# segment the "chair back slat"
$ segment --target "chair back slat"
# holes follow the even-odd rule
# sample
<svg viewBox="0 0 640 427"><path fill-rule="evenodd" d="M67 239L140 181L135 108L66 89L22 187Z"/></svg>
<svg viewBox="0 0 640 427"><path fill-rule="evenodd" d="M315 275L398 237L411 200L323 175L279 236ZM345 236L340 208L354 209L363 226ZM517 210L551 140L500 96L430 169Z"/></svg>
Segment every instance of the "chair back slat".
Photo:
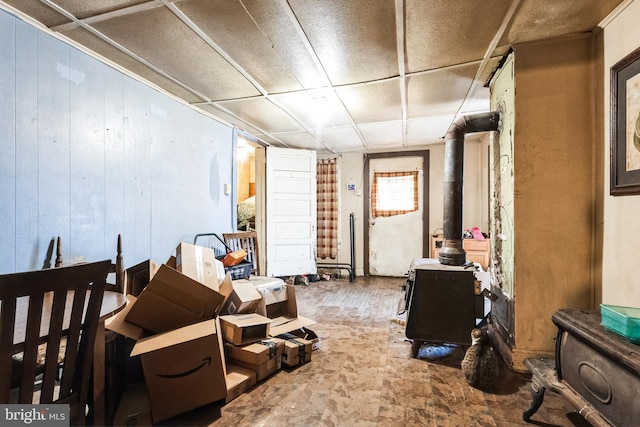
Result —
<svg viewBox="0 0 640 427"><path fill-rule="evenodd" d="M111 260L21 273L0 275L0 403L71 403L71 424L76 425L86 424L85 407L88 401L94 347L107 274L111 268ZM37 369L38 349L42 344L46 344L43 369ZM63 335L66 339L66 348L61 364L59 357ZM15 356L21 353L23 358L19 368L13 363ZM26 327L16 327L26 323ZM62 370L61 376L56 375Z"/></svg>
<svg viewBox="0 0 640 427"><path fill-rule="evenodd" d="M7 301L3 301L0 307L0 402L8 402L12 379L12 375L13 365L12 361L14 334L14 328L16 312L16 300L12 299Z"/></svg>
<svg viewBox="0 0 640 427"><path fill-rule="evenodd" d="M247 252L246 260L252 263L252 274L259 275L259 255L257 237L257 231L247 231L245 232L223 233L223 238L227 246L234 251L242 249Z"/></svg>

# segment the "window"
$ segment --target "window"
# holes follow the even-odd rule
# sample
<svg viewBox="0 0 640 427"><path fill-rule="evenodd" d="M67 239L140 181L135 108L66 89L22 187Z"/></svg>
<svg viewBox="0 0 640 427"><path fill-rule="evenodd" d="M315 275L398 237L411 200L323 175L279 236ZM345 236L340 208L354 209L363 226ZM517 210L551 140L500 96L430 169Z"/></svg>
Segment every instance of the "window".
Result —
<svg viewBox="0 0 640 427"><path fill-rule="evenodd" d="M418 171L411 172L375 172L372 187L371 202L373 218L380 217L386 217L413 212L418 210Z"/></svg>

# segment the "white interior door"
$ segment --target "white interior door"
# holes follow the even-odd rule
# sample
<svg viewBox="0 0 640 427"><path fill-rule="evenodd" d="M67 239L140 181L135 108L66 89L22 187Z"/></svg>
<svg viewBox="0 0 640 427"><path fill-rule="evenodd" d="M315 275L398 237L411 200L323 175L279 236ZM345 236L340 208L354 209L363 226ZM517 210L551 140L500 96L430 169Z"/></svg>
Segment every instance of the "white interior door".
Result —
<svg viewBox="0 0 640 427"><path fill-rule="evenodd" d="M409 269L412 259L423 257L423 215L424 203L423 196L424 174L422 157L398 157L394 158L386 158L370 159L369 168L369 189L373 190L373 180L376 172L418 172L417 184L418 210L411 212L387 217L379 216L375 218L372 214L372 206L370 201L369 224L369 254L369 274L379 276L401 277L405 275ZM370 193L368 200L372 200Z"/></svg>
<svg viewBox="0 0 640 427"><path fill-rule="evenodd" d="M316 151L266 147L266 270L268 276L288 276L302 274L316 274L316 259Z"/></svg>

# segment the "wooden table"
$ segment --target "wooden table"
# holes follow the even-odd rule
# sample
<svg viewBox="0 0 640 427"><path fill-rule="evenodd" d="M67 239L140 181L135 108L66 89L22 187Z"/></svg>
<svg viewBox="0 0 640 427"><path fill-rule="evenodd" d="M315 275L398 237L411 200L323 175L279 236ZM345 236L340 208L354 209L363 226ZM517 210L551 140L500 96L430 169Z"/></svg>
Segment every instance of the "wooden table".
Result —
<svg viewBox="0 0 640 427"><path fill-rule="evenodd" d="M94 348L93 377L93 425L105 425L105 320L119 311L126 305L127 299L125 294L105 290L101 307L99 324L97 330ZM21 345L25 340L28 305L28 297L23 297L18 299L16 310L16 323L14 331L14 344L16 353L22 351ZM48 300L45 296L41 321L40 336L44 342L49 330L52 297ZM70 293L66 307L64 324L69 325L72 296Z"/></svg>

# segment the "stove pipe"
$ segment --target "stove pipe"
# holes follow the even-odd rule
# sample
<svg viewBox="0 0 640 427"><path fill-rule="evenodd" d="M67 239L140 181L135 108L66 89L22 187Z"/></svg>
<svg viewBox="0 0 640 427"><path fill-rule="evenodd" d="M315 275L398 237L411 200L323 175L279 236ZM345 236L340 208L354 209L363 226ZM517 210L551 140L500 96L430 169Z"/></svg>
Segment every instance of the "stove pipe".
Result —
<svg viewBox="0 0 640 427"><path fill-rule="evenodd" d="M443 244L438 256L441 264L459 266L466 263L466 253L464 249L462 240L463 226L462 220L463 212L463 175L464 153L464 138L467 133L490 131L495 131L499 129L500 113L494 112L463 116L453 122L445 135L445 155L443 185L444 198L443 203L444 214L443 223Z"/></svg>

